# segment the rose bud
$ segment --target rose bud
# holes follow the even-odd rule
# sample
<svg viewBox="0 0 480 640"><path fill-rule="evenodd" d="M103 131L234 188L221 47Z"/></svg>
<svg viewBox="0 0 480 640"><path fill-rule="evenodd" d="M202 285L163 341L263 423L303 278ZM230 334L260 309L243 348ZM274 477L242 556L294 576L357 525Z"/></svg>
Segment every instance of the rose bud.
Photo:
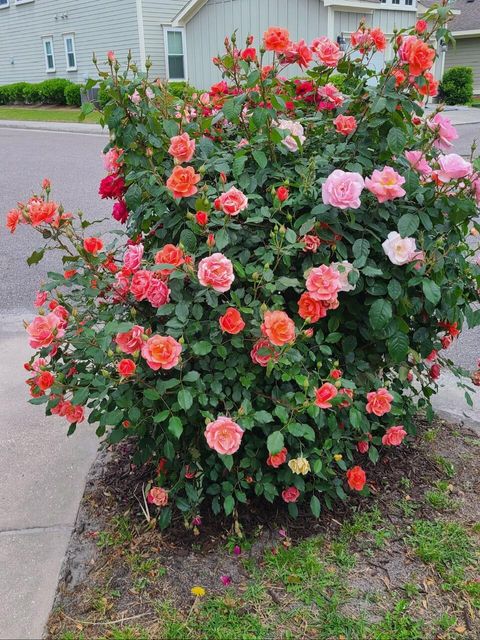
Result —
<svg viewBox="0 0 480 640"><path fill-rule="evenodd" d="M196 222L201 226L205 226L208 222L208 216L207 212L203 211L197 211L195 215Z"/></svg>
<svg viewBox="0 0 480 640"><path fill-rule="evenodd" d="M276 191L276 193L277 197L280 202L283 202L288 199L289 195L289 189L284 186L280 186Z"/></svg>

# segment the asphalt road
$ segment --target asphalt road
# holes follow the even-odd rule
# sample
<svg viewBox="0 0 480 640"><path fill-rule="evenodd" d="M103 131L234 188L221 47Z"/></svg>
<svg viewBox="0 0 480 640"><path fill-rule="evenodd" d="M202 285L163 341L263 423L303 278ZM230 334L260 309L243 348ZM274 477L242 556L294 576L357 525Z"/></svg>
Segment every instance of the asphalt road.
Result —
<svg viewBox="0 0 480 640"><path fill-rule="evenodd" d="M32 303L39 284L47 271L60 267L58 256L49 253L39 265L28 267L25 260L39 245L37 233L23 226L11 237L4 225L4 215L17 201L28 197L40 184L44 176L52 180L53 197L64 204L67 209L82 209L92 220L111 215L111 203L101 200L97 193L99 182L104 175L101 154L107 137L88 134L74 134L2 128L0 125L0 149L5 160L0 175L0 301L1 307L0 316L19 316L33 314ZM480 327L473 331L465 331L449 352L451 357L459 364L470 370L475 369L480 355ZM468 157L472 138L478 137L480 143L480 126L478 122L462 124L463 112L456 112L459 137L454 150ZM112 219L107 226L119 226Z"/></svg>

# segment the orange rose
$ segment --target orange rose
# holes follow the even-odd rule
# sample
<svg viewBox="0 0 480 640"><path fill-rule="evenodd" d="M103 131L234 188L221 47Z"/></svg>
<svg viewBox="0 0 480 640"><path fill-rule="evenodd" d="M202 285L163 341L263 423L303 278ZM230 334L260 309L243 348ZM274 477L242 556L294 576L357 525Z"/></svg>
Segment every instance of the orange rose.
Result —
<svg viewBox="0 0 480 640"><path fill-rule="evenodd" d="M38 202L30 204L28 210L29 215L32 226L37 226L43 223L51 223L54 219L58 209L57 204L53 202Z"/></svg>
<svg viewBox="0 0 480 640"><path fill-rule="evenodd" d="M196 145L195 140L190 139L189 134L185 132L181 135L175 136L170 139L170 144L168 152L178 163L189 162L192 158L194 154Z"/></svg>
<svg viewBox="0 0 480 640"><path fill-rule="evenodd" d="M366 483L366 475L364 470L360 466L356 466L349 469L346 473L347 480L349 487L353 490L361 491Z"/></svg>
<svg viewBox="0 0 480 640"><path fill-rule="evenodd" d="M122 377L128 377L134 374L136 369L136 365L134 361L129 359L122 359L117 366L117 370Z"/></svg>
<svg viewBox="0 0 480 640"><path fill-rule="evenodd" d="M373 413L380 417L387 413L391 410L391 404L393 397L387 390L386 388L381 388L377 390L367 393L367 402L366 409L367 413Z"/></svg>
<svg viewBox="0 0 480 640"><path fill-rule="evenodd" d="M420 75L431 67L435 58L435 51L424 42L415 36L409 36L405 37L399 50L399 56L402 62L409 64L409 71L411 75L416 76Z"/></svg>
<svg viewBox="0 0 480 640"><path fill-rule="evenodd" d="M295 339L295 326L293 320L292 321L284 311L266 311L264 317L264 322L262 325L262 331L269 339L271 343L277 346L281 346L294 341Z"/></svg>
<svg viewBox="0 0 480 640"><path fill-rule="evenodd" d="M83 245L86 252L93 254L91 255L95 255L103 249L103 243L101 239L94 237L89 237L84 239Z"/></svg>
<svg viewBox="0 0 480 640"><path fill-rule="evenodd" d="M288 30L283 28L277 27L270 27L264 34L263 38L266 50L270 51L274 51L278 53L284 52L288 49L290 42L290 38Z"/></svg>
<svg viewBox="0 0 480 640"><path fill-rule="evenodd" d="M308 322L313 323L326 316L327 310L321 302L313 297L310 292L304 292L301 296L298 302L298 310L299 316Z"/></svg>
<svg viewBox="0 0 480 640"><path fill-rule="evenodd" d="M225 332L231 334L237 334L245 328L245 324L240 313L237 309L231 307L227 309L225 314L219 318L220 329Z"/></svg>
<svg viewBox="0 0 480 640"><path fill-rule="evenodd" d="M160 271L161 275L167 276L175 267L179 267L185 262L183 250L179 247L172 244L166 244L161 250L156 253L154 260L156 264L164 264L173 265L172 268L167 268Z"/></svg>
<svg viewBox="0 0 480 640"><path fill-rule="evenodd" d="M199 182L201 178L199 174L196 174L194 168L190 166L184 167L177 165L168 179L166 183L167 188L170 190L175 198L189 197L197 193L198 189L195 185Z"/></svg>
<svg viewBox="0 0 480 640"><path fill-rule="evenodd" d="M268 456L266 464L274 468L278 468L280 466L285 463L287 455L287 449L284 447L281 451L275 454L272 454Z"/></svg>

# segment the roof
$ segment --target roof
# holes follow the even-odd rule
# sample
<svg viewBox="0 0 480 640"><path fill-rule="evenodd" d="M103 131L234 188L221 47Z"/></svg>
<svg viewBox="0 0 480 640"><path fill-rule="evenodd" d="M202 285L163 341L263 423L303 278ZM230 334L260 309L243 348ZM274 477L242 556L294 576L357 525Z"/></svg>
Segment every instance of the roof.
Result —
<svg viewBox="0 0 480 640"><path fill-rule="evenodd" d="M480 0L455 0L448 5L457 12L461 12L455 16L449 24L449 29L453 32L477 31L480 30ZM419 0L420 4L427 8L436 3L438 3L438 0Z"/></svg>

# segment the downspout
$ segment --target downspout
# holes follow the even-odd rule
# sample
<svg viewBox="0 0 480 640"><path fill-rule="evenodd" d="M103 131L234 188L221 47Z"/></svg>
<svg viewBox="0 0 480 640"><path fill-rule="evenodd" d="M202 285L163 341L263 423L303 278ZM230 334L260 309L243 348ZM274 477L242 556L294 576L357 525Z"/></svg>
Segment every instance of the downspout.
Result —
<svg viewBox="0 0 480 640"><path fill-rule="evenodd" d="M137 22L139 42L140 62L140 67L141 71L145 71L146 54L145 43L144 25L143 18L143 7L142 0L136 0L136 6Z"/></svg>

